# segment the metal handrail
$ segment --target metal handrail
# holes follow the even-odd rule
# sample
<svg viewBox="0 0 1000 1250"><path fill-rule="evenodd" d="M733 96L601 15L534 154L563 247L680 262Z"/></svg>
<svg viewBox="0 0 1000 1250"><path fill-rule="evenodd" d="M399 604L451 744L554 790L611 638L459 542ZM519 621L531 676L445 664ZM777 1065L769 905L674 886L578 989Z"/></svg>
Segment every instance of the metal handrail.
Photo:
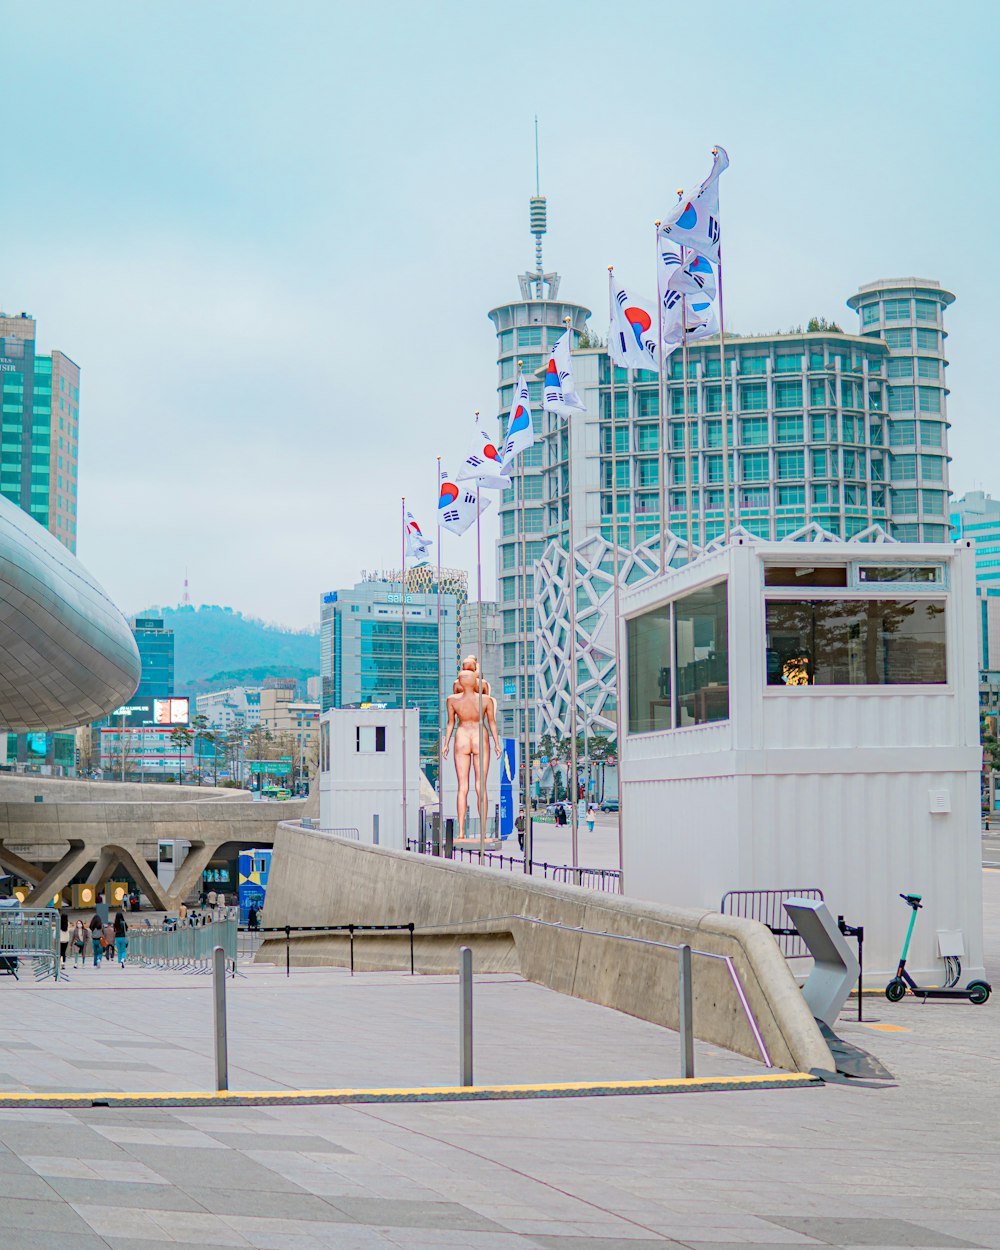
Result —
<svg viewBox="0 0 1000 1250"><path fill-rule="evenodd" d="M533 876L536 868L542 869L543 879L578 885L584 888L592 888L600 892L621 893L621 870L611 868L596 868L550 863L533 859L528 861L528 874ZM515 866L525 867L525 858L485 849L483 857L489 867L497 864L502 870L506 861L510 871L514 871ZM467 847L455 847L451 856L470 863L479 863L479 850ZM406 850L427 855L434 855L434 845L428 840L421 844L419 839L408 839L406 845Z"/></svg>

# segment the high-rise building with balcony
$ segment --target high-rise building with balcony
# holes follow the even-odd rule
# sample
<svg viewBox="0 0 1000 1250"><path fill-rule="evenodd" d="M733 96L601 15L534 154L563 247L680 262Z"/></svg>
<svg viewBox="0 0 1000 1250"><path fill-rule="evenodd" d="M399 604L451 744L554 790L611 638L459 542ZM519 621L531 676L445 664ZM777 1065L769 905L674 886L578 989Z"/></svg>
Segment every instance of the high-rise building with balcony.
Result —
<svg viewBox="0 0 1000 1250"><path fill-rule="evenodd" d="M0 492L47 529L72 552L76 552L79 433L79 367L60 350L41 355L36 349L36 322L25 312L14 316L0 312Z"/></svg>

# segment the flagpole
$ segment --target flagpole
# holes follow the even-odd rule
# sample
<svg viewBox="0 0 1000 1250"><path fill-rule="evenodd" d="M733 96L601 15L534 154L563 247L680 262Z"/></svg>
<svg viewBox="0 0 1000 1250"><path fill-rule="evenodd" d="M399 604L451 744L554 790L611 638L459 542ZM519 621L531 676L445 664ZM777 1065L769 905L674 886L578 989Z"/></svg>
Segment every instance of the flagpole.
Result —
<svg viewBox="0 0 1000 1250"><path fill-rule="evenodd" d="M724 509L723 516L724 538L727 542L730 536L729 455L727 385L725 353L725 329L721 244L720 242L717 267L719 325L719 338L722 428L723 440L723 463ZM739 492L738 483L734 482L734 499L733 504L735 525L740 526ZM718 154L718 148L713 146L712 152L713 160Z"/></svg>
<svg viewBox="0 0 1000 1250"><path fill-rule="evenodd" d="M445 830L443 749L444 745L444 729L441 723L444 715L445 699L444 694L441 595L442 543L442 527L439 520L437 537L438 541L437 566L437 641L438 681L438 715L439 723L438 746L438 794L439 808L438 855L443 847ZM437 455L437 490L440 507L441 477L441 456Z"/></svg>
<svg viewBox="0 0 1000 1250"><path fill-rule="evenodd" d="M406 503L405 495L402 499L401 589L401 607L402 621L401 638L402 690L401 694L402 712L402 729L401 733L402 755L402 803L403 825L403 845L406 849L408 828L407 785L406 727L407 694L406 617Z"/></svg>
<svg viewBox="0 0 1000 1250"><path fill-rule="evenodd" d="M532 834L530 797L531 786L530 708L528 647L529 641L528 618L528 584L526 522L526 468L522 452L521 458L520 503L522 594L522 635L523 725L523 801L525 828L524 833L524 873L530 873L532 850ZM523 362L518 360L518 376L522 374Z"/></svg>
<svg viewBox="0 0 1000 1250"><path fill-rule="evenodd" d="M477 536L477 566L478 626L477 655L479 707L479 773L478 777L479 835L479 864L483 865L485 858L486 762L484 753L483 690L485 675L482 665L483 653L483 621L481 538L481 515L480 492L477 488L476 532ZM478 411L476 415L478 428Z"/></svg>
<svg viewBox="0 0 1000 1250"><path fill-rule="evenodd" d="M615 378L615 362L609 350L611 430L612 508L613 577L613 636L616 692L615 735L616 760L620 761L621 723L621 669L618 625L620 604L619 583L619 547L617 501L617 448ZM619 889L623 894L623 855L622 788L620 782L620 762L615 767L619 774L617 822L618 826L619 872ZM614 326L613 268L609 267L609 311L610 325ZM628 406L631 385L631 369L626 369L626 397ZM627 411L626 429L629 428ZM609 332L609 349L612 337Z"/></svg>
<svg viewBox="0 0 1000 1250"><path fill-rule="evenodd" d="M575 536L573 502L573 467L571 418L566 414L567 453L568 541L569 546L568 581L570 627L569 664L571 704L570 709L571 753L570 757L572 794L571 815L571 835L572 867L577 868L579 864L577 720L577 666ZM568 335L571 325L571 317L565 319ZM572 346L571 339L567 339L569 355Z"/></svg>
<svg viewBox="0 0 1000 1250"><path fill-rule="evenodd" d="M689 563L693 558L692 514L691 447L688 395L688 369L687 318L687 302L686 293L682 292L682 387L684 435L686 526L687 534L687 558ZM680 248L680 262L682 270L686 262L687 250L684 246Z"/></svg>
<svg viewBox="0 0 1000 1250"><path fill-rule="evenodd" d="M660 279L659 238L660 219L654 223L656 231L656 256L658 335L657 351L658 373L659 438L659 464L658 468L660 527L660 543L659 560L661 577L665 572L666 535L667 523L666 500L666 435L667 429L665 411L664 373L663 310L663 300Z"/></svg>

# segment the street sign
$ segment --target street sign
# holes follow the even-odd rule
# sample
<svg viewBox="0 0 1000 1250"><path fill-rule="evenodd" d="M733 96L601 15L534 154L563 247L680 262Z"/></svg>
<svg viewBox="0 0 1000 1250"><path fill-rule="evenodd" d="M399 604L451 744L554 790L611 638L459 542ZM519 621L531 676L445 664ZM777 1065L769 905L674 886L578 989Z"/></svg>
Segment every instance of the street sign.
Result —
<svg viewBox="0 0 1000 1250"><path fill-rule="evenodd" d="M250 773L254 775L287 776L291 774L291 760L277 760L275 761L247 761Z"/></svg>

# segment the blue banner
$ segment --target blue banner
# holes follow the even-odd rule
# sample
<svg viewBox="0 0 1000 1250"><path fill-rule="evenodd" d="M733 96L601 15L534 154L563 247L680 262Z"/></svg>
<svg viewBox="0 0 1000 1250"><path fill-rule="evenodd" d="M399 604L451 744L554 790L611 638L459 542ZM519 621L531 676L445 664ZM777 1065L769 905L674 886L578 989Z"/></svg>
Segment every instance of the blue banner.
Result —
<svg viewBox="0 0 1000 1250"><path fill-rule="evenodd" d="M518 768L518 743L516 739L503 738L503 753L500 761L501 769L500 796L500 839L508 839L514 831L514 823L516 815L516 802L519 791Z"/></svg>

